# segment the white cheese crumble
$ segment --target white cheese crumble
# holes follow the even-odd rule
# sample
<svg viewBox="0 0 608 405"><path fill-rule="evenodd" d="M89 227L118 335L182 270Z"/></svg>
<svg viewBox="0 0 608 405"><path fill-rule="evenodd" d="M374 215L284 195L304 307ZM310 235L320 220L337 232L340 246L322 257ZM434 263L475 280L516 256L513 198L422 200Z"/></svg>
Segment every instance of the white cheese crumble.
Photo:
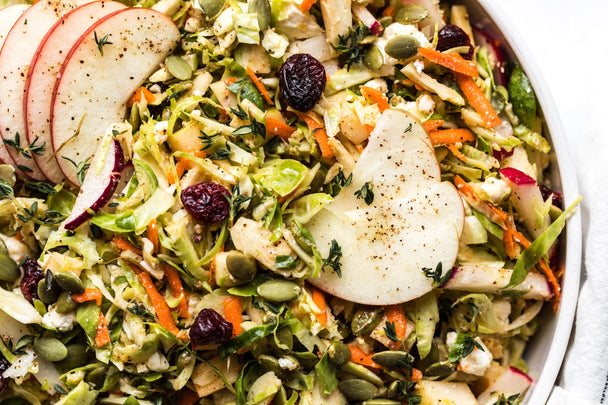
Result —
<svg viewBox="0 0 608 405"><path fill-rule="evenodd" d="M509 186L501 179L497 178L489 177L482 184L481 182L480 188L484 191L487 196L489 201L495 204L499 203L510 194L511 190Z"/></svg>
<svg viewBox="0 0 608 405"><path fill-rule="evenodd" d="M475 342L479 344L482 348L481 350L475 347L471 353L465 357L460 359L458 369L465 373L479 376L483 376L485 372L489 367L493 358L491 353L479 337L475 337ZM449 349L453 346L457 338L457 333L452 331L447 333L446 339L446 343Z"/></svg>
<svg viewBox="0 0 608 405"><path fill-rule="evenodd" d="M56 311L56 306L50 306L48 311L42 318L42 325L48 328L55 329L59 331L64 332L71 330L76 322L76 314L74 310L65 314L61 314Z"/></svg>

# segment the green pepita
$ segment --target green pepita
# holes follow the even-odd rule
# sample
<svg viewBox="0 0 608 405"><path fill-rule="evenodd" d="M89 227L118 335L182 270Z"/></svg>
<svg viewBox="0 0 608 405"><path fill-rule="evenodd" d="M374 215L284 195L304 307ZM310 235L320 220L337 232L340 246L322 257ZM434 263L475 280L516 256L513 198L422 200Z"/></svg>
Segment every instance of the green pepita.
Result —
<svg viewBox="0 0 608 405"><path fill-rule="evenodd" d="M351 322L351 328L354 335L359 336L370 333L378 324L382 318L382 311L378 308L360 308L355 314Z"/></svg>
<svg viewBox="0 0 608 405"><path fill-rule="evenodd" d="M403 364L407 364L407 363L411 356L407 352L399 351L385 351L376 353L372 356L372 360L378 364L384 367L391 368L399 368Z"/></svg>
<svg viewBox="0 0 608 405"><path fill-rule="evenodd" d="M206 15L208 19L214 19L221 12L224 7L226 0L198 0L199 5Z"/></svg>
<svg viewBox="0 0 608 405"><path fill-rule="evenodd" d="M260 31L265 31L269 24L271 19L271 8L268 0L250 0L248 12L257 14L258 23Z"/></svg>
<svg viewBox="0 0 608 405"><path fill-rule="evenodd" d="M0 254L5 255L9 255L9 252L7 247L6 244L2 238L0 238ZM1 164L0 166L2 166Z"/></svg>
<svg viewBox="0 0 608 405"><path fill-rule="evenodd" d="M333 342L330 346L328 350L329 357L332 362L337 365L341 366L347 363L351 360L351 352L348 346L342 342Z"/></svg>
<svg viewBox="0 0 608 405"><path fill-rule="evenodd" d="M57 313L61 314L65 314L72 311L76 308L77 304L72 298L72 294L68 292L64 291L59 296L57 300L55 309Z"/></svg>
<svg viewBox="0 0 608 405"><path fill-rule="evenodd" d="M257 265L255 259L251 256L238 251L230 251L226 258L226 266L231 276L240 281L252 281L257 272Z"/></svg>
<svg viewBox="0 0 608 405"><path fill-rule="evenodd" d="M343 365L341 369L342 372L367 381L373 384L378 387L382 387L384 383L380 377L370 370L362 365L356 364L350 361Z"/></svg>
<svg viewBox="0 0 608 405"><path fill-rule="evenodd" d="M58 339L51 337L45 337L34 340L34 350L38 355L44 359L49 361L56 362L61 361L67 358L68 354L68 350L64 344Z"/></svg>
<svg viewBox="0 0 608 405"><path fill-rule="evenodd" d="M107 368L104 366L99 366L88 372L85 379L87 382L92 384L96 389L100 389L103 385L105 381L107 372Z"/></svg>
<svg viewBox="0 0 608 405"><path fill-rule="evenodd" d="M411 4L405 6L397 11L395 15L395 21L404 24L414 24L419 22L423 20L428 17L428 13L427 9L423 6L415 4Z"/></svg>
<svg viewBox="0 0 608 405"><path fill-rule="evenodd" d="M277 358L269 355L262 355L258 357L258 362L262 368L266 371L272 371L277 377L282 378L289 376L289 371L285 369L281 368L279 362Z"/></svg>
<svg viewBox="0 0 608 405"><path fill-rule="evenodd" d="M368 400L372 398L376 395L377 391L376 387L372 384L367 381L360 379L349 379L340 382L338 386L339 390L350 400L359 401L363 401Z"/></svg>
<svg viewBox="0 0 608 405"><path fill-rule="evenodd" d="M455 371L453 363L447 362L438 362L430 365L425 371L425 375L437 377L445 377L449 375Z"/></svg>
<svg viewBox="0 0 608 405"><path fill-rule="evenodd" d="M165 64L167 71L174 77L179 80L189 80L192 76L193 73L190 64L185 60L180 57L173 55L171 55L166 58Z"/></svg>
<svg viewBox="0 0 608 405"><path fill-rule="evenodd" d="M384 65L384 57L380 49L376 46L372 46L365 55L363 61L365 66L369 69L373 71L377 71L381 69Z"/></svg>
<svg viewBox="0 0 608 405"><path fill-rule="evenodd" d="M380 399L374 399L368 400L363 402L362 405L400 405L401 403L402 402L388 399L382 399L378 398Z"/></svg>
<svg viewBox="0 0 608 405"><path fill-rule="evenodd" d="M394 20L393 21L393 17L388 16L384 16L380 18L379 17L378 22L385 28L392 24Z"/></svg>
<svg viewBox="0 0 608 405"><path fill-rule="evenodd" d="M20 272L18 267L14 260L9 257L7 253L0 253L0 280L5 281L12 282L18 279L20 275ZM3 242L0 245L0 251L3 246L5 250L6 248Z"/></svg>
<svg viewBox="0 0 608 405"><path fill-rule="evenodd" d="M72 273L66 272L57 272L53 275L56 281L62 289L73 294L79 294L84 293L85 287L82 281L77 276Z"/></svg>
<svg viewBox="0 0 608 405"><path fill-rule="evenodd" d="M67 356L57 365L63 369L71 369L85 365L89 357L86 346L82 344L77 343L73 343L66 346L67 350Z"/></svg>
<svg viewBox="0 0 608 405"><path fill-rule="evenodd" d="M293 348L293 336L291 331L289 327L285 327L280 329L276 332L276 336L271 336L269 340L271 346L276 353L280 355L283 355L291 352Z"/></svg>
<svg viewBox="0 0 608 405"><path fill-rule="evenodd" d="M415 37L408 35L400 35L393 38L388 41L385 46L385 52L390 56L396 59L402 60L411 58L417 54L420 47L420 43Z"/></svg>
<svg viewBox="0 0 608 405"><path fill-rule="evenodd" d="M38 298L47 305L52 304L56 302L61 292L61 290L56 282L52 278L50 282L45 279L41 279L38 284L37 287ZM46 274L52 274L50 271Z"/></svg>
<svg viewBox="0 0 608 405"><path fill-rule="evenodd" d="M287 280L277 279L276 279L265 282L257 287L257 292L261 297L273 302L286 302L292 300L297 297L301 289L296 283Z"/></svg>

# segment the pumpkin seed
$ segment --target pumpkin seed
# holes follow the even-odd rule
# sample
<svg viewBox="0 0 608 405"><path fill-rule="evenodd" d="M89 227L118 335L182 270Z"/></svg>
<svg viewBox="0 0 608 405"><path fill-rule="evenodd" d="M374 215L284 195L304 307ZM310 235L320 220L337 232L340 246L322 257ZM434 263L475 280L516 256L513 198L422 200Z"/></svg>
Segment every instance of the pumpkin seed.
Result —
<svg viewBox="0 0 608 405"><path fill-rule="evenodd" d="M58 339L51 337L44 337L35 340L33 346L35 351L38 355L44 359L52 362L56 362L61 361L67 358L68 354L68 350L64 344Z"/></svg>
<svg viewBox="0 0 608 405"><path fill-rule="evenodd" d="M400 35L391 39L386 43L385 48L385 52L390 56L396 59L402 60L411 58L417 54L420 47L420 43L415 37L408 35Z"/></svg>
<svg viewBox="0 0 608 405"><path fill-rule="evenodd" d="M293 348L293 336L291 331L289 327L285 327L280 329L276 332L276 337L271 337L269 340L271 346L276 353L280 355L283 355L291 352Z"/></svg>
<svg viewBox="0 0 608 405"><path fill-rule="evenodd" d="M192 76L192 69L188 62L180 57L173 55L169 55L165 61L165 66L168 72L174 77L179 80L189 80Z"/></svg>
<svg viewBox="0 0 608 405"><path fill-rule="evenodd" d="M380 18L379 17L378 22L385 28L386 28L393 23L394 19L390 16L384 16Z"/></svg>
<svg viewBox="0 0 608 405"><path fill-rule="evenodd" d="M238 251L230 251L226 258L226 266L231 276L240 281L252 281L257 272L257 265L255 259L251 256Z"/></svg>
<svg viewBox="0 0 608 405"><path fill-rule="evenodd" d="M368 400L363 402L362 405L400 405L401 403L400 401L396 401L388 399L371 399L373 400Z"/></svg>
<svg viewBox="0 0 608 405"><path fill-rule="evenodd" d="M260 31L265 31L269 24L271 19L271 8L268 0L251 0L249 3L249 7L248 12L257 14L258 23Z"/></svg>
<svg viewBox="0 0 608 405"><path fill-rule="evenodd" d="M340 382L338 386L339 389L348 399L356 401L363 401L368 400L372 398L376 395L377 390L375 386L369 382L361 379L349 379Z"/></svg>
<svg viewBox="0 0 608 405"><path fill-rule="evenodd" d="M56 302L61 292L61 289L51 276L49 281L47 281L48 275L52 275L51 271L47 271L47 278L39 280L37 287L38 298L47 305L52 304Z"/></svg>
<svg viewBox="0 0 608 405"><path fill-rule="evenodd" d="M431 376L442 377L446 377L456 370L455 369L452 363L448 362L439 362L432 364L428 367L427 367L425 371L425 375Z"/></svg>
<svg viewBox="0 0 608 405"><path fill-rule="evenodd" d="M206 15L208 19L214 19L221 12L224 7L226 0L198 0L199 5Z"/></svg>
<svg viewBox="0 0 608 405"><path fill-rule="evenodd" d="M423 20L428 17L428 10L423 6L415 4L411 4L405 6L397 11L395 15L395 21L399 22L403 24L414 24L419 22Z"/></svg>
<svg viewBox="0 0 608 405"><path fill-rule="evenodd" d="M277 377L283 379L288 378L291 372L287 369L281 368L279 361L276 357L268 355L261 355L257 359L261 367L266 371L270 371L274 373Z"/></svg>
<svg viewBox="0 0 608 405"><path fill-rule="evenodd" d="M382 387L384 383L382 379L377 375L362 365L356 364L350 361L341 367L341 371L348 374L358 378L363 379L373 384L378 387Z"/></svg>
<svg viewBox="0 0 608 405"><path fill-rule="evenodd" d="M257 287L257 292L261 297L273 302L286 302L292 300L297 297L301 289L296 283L287 280L275 279L265 282Z"/></svg>
<svg viewBox="0 0 608 405"><path fill-rule="evenodd" d="M57 365L63 369L71 369L79 367L87 363L89 356L86 346L82 344L78 343L74 343L66 346L67 350L67 356Z"/></svg>
<svg viewBox="0 0 608 405"><path fill-rule="evenodd" d="M72 311L76 308L77 304L72 298L72 294L68 292L64 291L59 296L56 303L56 312L60 314L65 314Z"/></svg>
<svg viewBox="0 0 608 405"><path fill-rule="evenodd" d="M105 366L99 366L88 372L85 379L89 383L91 383L96 389L100 389L103 385L105 381L106 377L107 369Z"/></svg>
<svg viewBox="0 0 608 405"><path fill-rule="evenodd" d="M54 277L59 286L64 290L73 294L81 294L85 292L85 287L82 281L77 276L72 273L66 272L57 272Z"/></svg>
<svg viewBox="0 0 608 405"><path fill-rule="evenodd" d="M348 346L342 342L333 342L330 346L328 350L329 357L332 362L337 365L341 366L349 362L351 358L351 352Z"/></svg>
<svg viewBox="0 0 608 405"><path fill-rule="evenodd" d="M365 55L363 61L366 67L373 71L377 71L381 69L384 65L384 58L382 53L377 46L372 46Z"/></svg>
<svg viewBox="0 0 608 405"><path fill-rule="evenodd" d="M18 267L16 262L6 253L0 253L0 280L3 281L13 282L19 278L21 274ZM0 245L0 251L3 246L5 250L6 248L3 242Z"/></svg>
<svg viewBox="0 0 608 405"><path fill-rule="evenodd" d="M351 328L353 333L357 336L368 334L376 327L382 318L382 314L380 308L369 308L365 307L358 310L353 317L353 319L351 322Z"/></svg>
<svg viewBox="0 0 608 405"><path fill-rule="evenodd" d="M6 244L2 238L0 238L0 254L5 255L9 255L9 252L7 247ZM1 164L0 166L2 166Z"/></svg>
<svg viewBox="0 0 608 405"><path fill-rule="evenodd" d="M410 356L407 352L399 351L382 351L384 352L379 352L372 355L372 360L378 364L384 367L389 368L398 368L407 363L410 357Z"/></svg>

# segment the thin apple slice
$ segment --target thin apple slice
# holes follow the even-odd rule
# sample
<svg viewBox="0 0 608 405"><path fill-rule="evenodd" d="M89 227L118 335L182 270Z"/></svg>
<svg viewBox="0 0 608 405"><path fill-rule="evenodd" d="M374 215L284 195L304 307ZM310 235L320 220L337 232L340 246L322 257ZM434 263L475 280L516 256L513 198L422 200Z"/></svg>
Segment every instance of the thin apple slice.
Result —
<svg viewBox="0 0 608 405"><path fill-rule="evenodd" d="M123 4L113 1L97 1L83 5L69 12L51 28L39 45L30 65L25 87L26 91L24 105L28 143L44 144L48 146L41 154L34 154L33 158L44 175L53 183L62 183L65 179L55 159L52 146L50 122L52 94L57 78L66 55L84 32L92 25L103 17L117 10L127 8Z"/></svg>
<svg viewBox="0 0 608 405"><path fill-rule="evenodd" d="M479 396L477 400L479 405L488 405L496 403L501 394L507 397L517 394L519 395L519 399L523 399L523 395L533 382L532 378L522 371L514 367L511 366Z"/></svg>
<svg viewBox="0 0 608 405"><path fill-rule="evenodd" d="M307 227L313 236L322 255L327 258L333 239L340 245L343 254L341 276L327 267L312 283L333 295L352 301L365 304L386 305L409 301L424 294L432 289L432 280L425 276L423 268L435 268L440 261L444 269L450 269L455 261L464 221L463 202L452 183L441 182L439 166L427 134L417 119L402 110L388 110L383 113L370 137L368 145L355 165L352 184L344 189L339 195L308 223ZM370 206L354 195L367 181L373 184L374 199Z"/></svg>
<svg viewBox="0 0 608 405"><path fill-rule="evenodd" d="M0 75L3 79L3 83L0 87L0 133L4 141L14 141L16 146L7 146L8 152L18 167L28 176L37 180L45 180L45 177L36 164L32 157L33 152L22 152L28 145L23 107L26 77L30 63L41 41L52 26L67 12L89 1L85 0L45 0L37 3L26 10L15 23L8 34L0 52ZM43 146L40 142L34 146Z"/></svg>
<svg viewBox="0 0 608 405"><path fill-rule="evenodd" d="M124 120L127 101L133 93L160 64L175 47L180 37L179 31L170 18L154 10L142 8L131 8L117 11L103 18L88 29L77 42L66 57L53 95L51 119L51 134L56 161L67 179L74 184L78 184L76 163L88 160L94 153L105 130L110 124Z"/></svg>
<svg viewBox="0 0 608 405"><path fill-rule="evenodd" d="M29 7L29 5L23 4L18 4L0 9L0 49L2 48L5 39L8 34L15 23L19 18ZM2 163L14 165L14 162L9 153L7 147L4 142L0 142L0 160ZM22 171L16 168L16 173L22 176L24 175Z"/></svg>
<svg viewBox="0 0 608 405"><path fill-rule="evenodd" d="M114 193L120 181L121 174L125 166L125 159L121 145L109 132L101 142L93 159L90 167L87 172L81 188L69 217L64 221L63 226L65 229L73 231L89 219L106 205Z"/></svg>

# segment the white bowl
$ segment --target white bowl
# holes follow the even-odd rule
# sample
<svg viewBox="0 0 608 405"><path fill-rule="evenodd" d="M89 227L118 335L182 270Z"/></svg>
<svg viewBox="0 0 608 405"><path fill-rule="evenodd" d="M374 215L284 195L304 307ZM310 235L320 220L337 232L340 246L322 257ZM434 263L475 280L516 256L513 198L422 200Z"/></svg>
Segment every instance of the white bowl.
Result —
<svg viewBox="0 0 608 405"><path fill-rule="evenodd" d="M546 403L561 367L568 344L575 314L579 288L582 248L581 223L580 214L576 213L569 221L562 242L561 257L565 267L561 304L558 314L554 314L548 304L542 313L538 331L529 344L524 355L530 369L529 374L535 380L525 399L525 403L537 405ZM510 60L519 62L529 77L537 96L545 122L545 132L553 145L553 153L551 177L554 188L563 193L565 207L573 202L579 195L574 168L570 158L560 117L552 98L550 90L543 79L543 75L530 51L525 47L525 42L514 28L496 0L465 0L473 25L482 27L500 41Z"/></svg>

